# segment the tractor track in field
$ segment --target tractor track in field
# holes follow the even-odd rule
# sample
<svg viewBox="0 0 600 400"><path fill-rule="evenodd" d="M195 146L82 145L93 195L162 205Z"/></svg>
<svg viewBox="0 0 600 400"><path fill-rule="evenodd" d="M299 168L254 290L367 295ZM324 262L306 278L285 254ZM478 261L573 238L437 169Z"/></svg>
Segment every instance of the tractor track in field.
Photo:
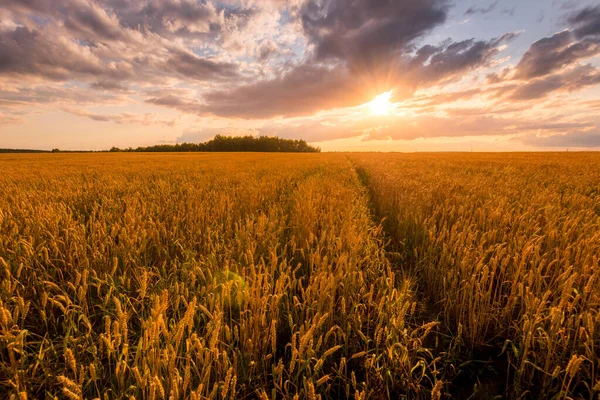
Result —
<svg viewBox="0 0 600 400"><path fill-rule="evenodd" d="M374 225L381 226L385 256L395 272L401 276L409 279L415 286L414 294L418 305L412 318L407 324L415 328L431 322L437 322L437 329L434 329L424 343L425 347L430 349L434 356L442 359L442 378L446 383L444 398L460 400L480 400L509 398L510 394L507 388L511 378L507 372L508 366L508 360L501 355L502 347L473 351L455 348L457 335L454 331L443 323L440 317L442 310L436 310L435 305L425 296L422 279L418 275L418 261L413 255L413 249L408 249L405 243L392 234L389 226L391 222L387 215L382 215L373 199L373 193L369 182L370 178L366 170L357 165L347 154L347 160L362 190L367 194L369 211Z"/></svg>

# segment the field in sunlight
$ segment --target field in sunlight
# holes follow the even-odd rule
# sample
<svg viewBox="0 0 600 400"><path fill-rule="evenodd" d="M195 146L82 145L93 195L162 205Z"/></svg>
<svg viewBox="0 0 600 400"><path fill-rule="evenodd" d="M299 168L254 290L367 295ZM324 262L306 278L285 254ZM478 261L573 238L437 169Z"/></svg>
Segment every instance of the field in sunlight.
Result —
<svg viewBox="0 0 600 400"><path fill-rule="evenodd" d="M64 154L0 155L0 398L210 399L361 399L414 398L435 399L538 398L543 397L598 399L600 387L600 155L589 154L212 154Z"/></svg>

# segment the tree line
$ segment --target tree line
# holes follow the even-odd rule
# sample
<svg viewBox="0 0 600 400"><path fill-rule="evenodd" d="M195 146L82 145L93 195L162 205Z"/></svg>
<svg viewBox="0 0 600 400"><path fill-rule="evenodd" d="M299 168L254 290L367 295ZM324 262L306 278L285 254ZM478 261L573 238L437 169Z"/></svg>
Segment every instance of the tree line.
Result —
<svg viewBox="0 0 600 400"><path fill-rule="evenodd" d="M321 152L320 148L308 145L306 141L264 136L255 137L251 136L242 136L234 137L218 135L213 139L203 143L180 143L172 145L165 144L143 147L121 149L117 147L110 148L109 152L293 152L308 153Z"/></svg>
<svg viewBox="0 0 600 400"><path fill-rule="evenodd" d="M131 147L123 149L116 147L112 147L108 152L282 152L315 153L320 152L321 148L310 146L305 140L295 140L276 137L261 136L257 137L249 136L242 136L234 137L218 135L213 139L203 143L191 143L165 144L142 147L135 148ZM56 148L51 150L11 149L0 149L0 153L80 153L95 152L97 151L70 150L63 150Z"/></svg>

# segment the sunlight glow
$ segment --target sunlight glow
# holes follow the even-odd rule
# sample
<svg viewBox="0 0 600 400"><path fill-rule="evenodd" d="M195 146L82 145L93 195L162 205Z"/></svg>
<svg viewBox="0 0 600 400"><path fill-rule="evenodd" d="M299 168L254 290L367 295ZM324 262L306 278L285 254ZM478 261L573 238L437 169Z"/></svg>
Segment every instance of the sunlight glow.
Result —
<svg viewBox="0 0 600 400"><path fill-rule="evenodd" d="M392 91L391 91L380 94L372 102L368 103L370 107L372 112L376 115L386 115L395 107L390 101L392 95Z"/></svg>

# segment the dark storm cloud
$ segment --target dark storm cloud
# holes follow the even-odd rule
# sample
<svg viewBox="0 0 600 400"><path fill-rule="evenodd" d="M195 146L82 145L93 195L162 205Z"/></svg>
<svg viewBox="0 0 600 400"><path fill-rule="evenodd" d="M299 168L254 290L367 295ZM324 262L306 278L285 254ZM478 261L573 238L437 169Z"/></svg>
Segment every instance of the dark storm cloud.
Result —
<svg viewBox="0 0 600 400"><path fill-rule="evenodd" d="M45 16L49 22L29 22L27 26L0 32L0 74L17 74L63 81L77 79L88 82L93 89L126 93L131 83L160 85L165 79L173 78L186 82L231 82L228 86L206 91L198 98L157 95L145 99L149 103L200 115L251 118L311 114L321 110L362 104L381 92L395 89L395 97L410 96L418 87L435 85L489 64L498 53L500 46L514 38L514 33L488 41L471 39L457 42L449 40L438 46L416 46L419 40L446 20L450 0L308 0L290 2L290 18L298 23L310 47L304 60L281 69L275 76L245 84L252 78L240 74L240 64L218 58L218 45L212 48L211 57L203 57L192 51L192 45L225 34L222 29L230 17L234 31L246 23L258 11L221 2L189 0L97 0L66 0L58 5L50 0L7 1L8 8L23 21L28 15ZM264 62L279 50L275 42L266 40L257 55L258 62ZM192 36L200 42L184 42Z"/></svg>
<svg viewBox="0 0 600 400"><path fill-rule="evenodd" d="M332 69L308 62L296 68L276 79L257 82L248 86L211 92L203 96L207 104L203 108L204 112L221 116L248 118L256 117L263 118L278 116L293 116L316 112L325 108L352 106L364 103L369 97L380 93L370 93L372 81L367 83L351 70L340 65ZM514 38L516 34L508 34L499 38L486 41L467 40L459 42L449 42L441 46L422 46L413 57L404 62L400 61L392 62L393 72L387 76L395 76L379 91L387 91L397 85L406 86L409 94L419 85L433 85L454 77L462 75L476 68L488 65L499 51L498 47ZM398 82L399 76L410 82Z"/></svg>
<svg viewBox="0 0 600 400"><path fill-rule="evenodd" d="M332 69L321 66L309 64L302 64L286 74L276 79L260 81L256 83L227 90L221 90L210 92L203 97L207 103L199 112L229 117L252 118L266 118L276 116L295 116L314 113L320 110L347 106L356 104L360 89L356 80L352 79L346 70L341 67Z"/></svg>
<svg viewBox="0 0 600 400"><path fill-rule="evenodd" d="M594 6L592 7L587 7L571 15L568 19L569 24L574 27L573 31L579 39L587 37L594 37L599 40L600 36L600 6Z"/></svg>
<svg viewBox="0 0 600 400"><path fill-rule="evenodd" d="M114 40L125 39L125 35L116 17L108 14L106 10L93 3L82 3L75 6L69 7L64 14L64 26L71 31L75 33L78 37L94 40Z"/></svg>
<svg viewBox="0 0 600 400"><path fill-rule="evenodd" d="M357 136L407 138L450 135L500 134L511 129L508 120L489 117L515 106L527 106L551 94L567 93L600 83L600 71L595 67L581 63L600 54L600 6L565 11L567 30L534 42L517 64L498 65L500 50L516 36L513 32L494 39L473 38L459 41L423 42L431 32L447 20L452 0L220 0L3 0L0 16L0 98L45 105L55 100L58 108L71 107L80 100L90 106L96 97L100 103L129 104L139 101L200 116L257 119L314 115L320 111L362 105L377 95L393 89L393 101L405 101L418 118L397 119L379 127L380 115L361 125L312 122L303 125L317 136L340 138ZM445 103L473 99L499 101L479 114L465 110L447 111L446 116L424 115ZM458 92L440 94L443 85L476 76L470 72L499 65L495 73L488 71L487 87L472 86L452 88ZM71 109L71 113L96 121L145 123L158 120L153 117L135 118L127 114L106 115ZM479 15L502 10L500 2L489 0L468 8L466 15ZM428 95L414 95L421 88ZM263 28L274 34L262 36ZM450 121L458 112L463 118ZM169 92L168 87L186 88ZM308 135L298 127L297 135Z"/></svg>
<svg viewBox="0 0 600 400"><path fill-rule="evenodd" d="M28 16L42 17L51 18L62 21L64 27L74 33L80 38L99 40L112 40L123 39L124 35L116 16L110 14L98 4L92 1L76 0L65 0L58 3L51 0L5 0L5 6L7 9L17 13L24 13Z"/></svg>
<svg viewBox="0 0 600 400"><path fill-rule="evenodd" d="M64 80L72 78L74 74L79 75L102 76L104 75L122 79L127 77L131 74L122 64L110 69L104 68L101 61L93 55L89 48L77 45L71 41L54 38L36 30L32 30L26 27L17 27L12 31L0 31L0 74L10 73L28 75L36 75L55 80Z"/></svg>
<svg viewBox="0 0 600 400"><path fill-rule="evenodd" d="M273 79L263 80L244 86L209 92L204 97L206 104L203 112L227 117L260 118L300 115L326 109L356 105L364 102L367 96L373 96L393 88L403 62L402 57L414 49L414 42L445 21L448 4L448 0L306 0L295 9L294 14L301 23L304 34L314 50L305 61Z"/></svg>
<svg viewBox="0 0 600 400"><path fill-rule="evenodd" d="M473 69L488 65L499 52L499 47L503 44L507 43L514 39L517 35L516 33L508 33L499 38L493 39L489 41L477 41L473 39L450 43L439 47L429 46L422 47L417 51L415 56L412 61L409 69L415 71L414 75L424 82L437 83L444 79L463 74Z"/></svg>
<svg viewBox="0 0 600 400"><path fill-rule="evenodd" d="M13 27L6 25L0 30L0 76L8 74L63 81L77 79L90 82L92 87L101 90L122 90L129 83L155 83L166 77L195 81L209 81L238 77L237 64L220 61L217 56L202 57L192 52L189 46L181 40L171 41L177 35L185 37L181 32L204 34L212 30L228 16L235 14L235 9L225 12L223 8L219 9L210 2L199 2L195 0L141 1L115 0L102 1L82 0L66 0L59 3L49 0L5 0L2 10L15 20ZM240 15L248 15L245 9L239 9ZM161 38L161 34L167 35L169 39Z"/></svg>
<svg viewBox="0 0 600 400"><path fill-rule="evenodd" d="M5 9L15 12L29 13L31 14L35 13L35 15L39 16L48 14L52 13L53 9L52 4L52 0L3 0L2 5ZM61 6L57 7L57 9Z"/></svg>
<svg viewBox="0 0 600 400"><path fill-rule="evenodd" d="M40 78L58 81L80 80L90 82L92 87L101 90L123 90L128 83L147 83L164 81L164 77L174 77L185 80L198 81L209 81L237 77L237 65L229 62L223 62L214 57L207 58L198 56L181 43L166 41L155 36L147 37L121 26L115 12L101 8L97 3L81 0L69 0L54 7L47 0L30 0L22 2L8 0L7 9L24 21L29 14L35 12L37 19L24 25L4 26L0 31L0 75ZM198 15L184 7L190 3L184 0L176 3L191 15ZM166 1L165 10L171 10ZM40 19L44 14L48 18Z"/></svg>
<svg viewBox="0 0 600 400"><path fill-rule="evenodd" d="M544 76L561 69L580 60L592 57L600 53L600 42L585 40L574 42L573 34L569 31L563 31L550 37L539 40L532 44L527 52L524 54L516 68L516 72L515 77L521 79L529 79Z"/></svg>
<svg viewBox="0 0 600 400"><path fill-rule="evenodd" d="M586 59L594 57L600 54L600 6L585 8L572 13L566 20L570 28L549 37L543 38L533 43L521 59L515 70L514 78L525 80L546 76ZM551 79L546 83L550 84Z"/></svg>
<svg viewBox="0 0 600 400"><path fill-rule="evenodd" d="M555 91L572 92L583 88L600 84L600 70L590 65L583 65L571 70L564 72L547 76L529 81L519 86L515 89L509 92L509 98L515 100L530 100L543 98Z"/></svg>
<svg viewBox="0 0 600 400"><path fill-rule="evenodd" d="M102 2L117 15L121 24L126 27L133 29L140 29L163 35L201 35L219 31L223 20L224 12L215 7L212 2L202 2L195 0L151 0L147 1L123 0L106 0Z"/></svg>
<svg viewBox="0 0 600 400"><path fill-rule="evenodd" d="M62 0L58 2L51 0L5 0L5 7L16 12L34 14L38 16L49 16L64 21L64 26L73 32L97 39L107 39L112 40L121 39L123 34L122 27L137 30L142 30L160 34L198 34L218 31L225 15L225 11L214 6L212 2L202 2L195 0L150 0L146 1L128 0ZM229 9L227 13L234 13Z"/></svg>
<svg viewBox="0 0 600 400"><path fill-rule="evenodd" d="M487 6L483 7L473 6L469 7L464 14L465 16L469 16L477 14L486 14L492 12L496 7L499 1L500 0L495 0L495 1Z"/></svg>
<svg viewBox="0 0 600 400"><path fill-rule="evenodd" d="M411 49L414 41L444 22L447 17L448 1L443 0L308 0L300 7L299 14L303 28L310 42L316 46L315 55L317 60L339 59L348 62L349 67L363 69L375 66L377 62L394 57Z"/></svg>
<svg viewBox="0 0 600 400"><path fill-rule="evenodd" d="M306 34L315 47L315 52L306 62L274 79L257 82L248 86L211 92L203 96L206 104L203 108L205 112L221 116L245 118L300 115L315 112L325 108L352 106L364 103L369 97L391 89L397 89L396 95L410 95L418 86L438 84L445 80L460 76L474 69L488 65L497 54L501 45L513 39L517 35L512 33L487 41L473 39L457 42L449 40L439 46L422 46L412 55L415 40L445 20L447 3L443 1L355 1L350 8L347 0L334 1L322 2L308 1L298 10ZM322 62L335 62L335 67L325 67Z"/></svg>
<svg viewBox="0 0 600 400"><path fill-rule="evenodd" d="M140 55L134 58L128 58L126 53L120 61L106 59L105 48L80 44L66 38L54 36L42 31L34 30L24 27L18 27L13 31L0 31L0 74L26 75L41 77L53 80L94 79L92 86L105 90L113 88L121 91L124 82L157 81L162 76L169 75L191 80L200 81L218 80L237 76L237 68L234 64L222 62L200 57L190 52L175 48L162 48L155 51L164 53L162 57Z"/></svg>

